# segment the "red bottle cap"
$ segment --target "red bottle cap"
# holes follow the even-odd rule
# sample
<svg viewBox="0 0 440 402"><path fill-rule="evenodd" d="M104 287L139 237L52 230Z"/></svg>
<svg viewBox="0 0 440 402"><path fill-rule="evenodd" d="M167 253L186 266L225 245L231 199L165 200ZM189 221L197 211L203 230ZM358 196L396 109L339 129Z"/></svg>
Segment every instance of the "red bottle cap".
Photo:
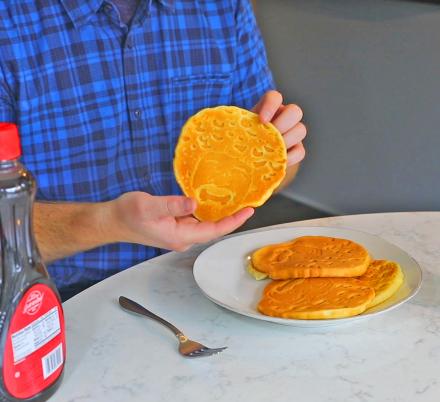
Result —
<svg viewBox="0 0 440 402"><path fill-rule="evenodd" d="M6 123L0 122L0 160L12 160L16 159L21 156L20 142L19 138L18 129L16 125L11 123Z"/></svg>

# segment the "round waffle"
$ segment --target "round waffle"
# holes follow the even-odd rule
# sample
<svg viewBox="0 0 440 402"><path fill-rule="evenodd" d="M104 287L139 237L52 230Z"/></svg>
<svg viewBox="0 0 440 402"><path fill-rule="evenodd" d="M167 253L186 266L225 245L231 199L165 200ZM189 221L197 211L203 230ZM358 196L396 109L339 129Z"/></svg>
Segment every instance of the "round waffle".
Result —
<svg viewBox="0 0 440 402"><path fill-rule="evenodd" d="M403 274L400 266L396 262L384 260L374 260L368 267L364 274L358 278L362 283L373 288L375 291L375 297L371 302L368 307L372 307L383 302L394 294L399 288L403 282Z"/></svg>
<svg viewBox="0 0 440 402"><path fill-rule="evenodd" d="M350 240L323 236L303 236L288 242L270 245L259 249L252 254L251 259L252 265L255 270L266 274L273 279L283 279L317 277L355 277L364 274L371 260L367 250L360 245Z"/></svg>
<svg viewBox="0 0 440 402"><path fill-rule="evenodd" d="M264 288L263 296L258 305L258 310L263 314L276 317L295 319L330 319L348 317L360 314L367 308L375 295L374 290L358 279L350 278L308 278L277 281L273 281Z"/></svg>
<svg viewBox="0 0 440 402"><path fill-rule="evenodd" d="M279 185L285 176L287 164L286 148L281 133L271 124L262 124L257 114L232 106L221 106L202 110L188 120L183 127L175 150L174 169L176 179L185 195L196 199L198 205L194 215L201 221L215 221L230 215L247 206L256 207L262 205Z"/></svg>

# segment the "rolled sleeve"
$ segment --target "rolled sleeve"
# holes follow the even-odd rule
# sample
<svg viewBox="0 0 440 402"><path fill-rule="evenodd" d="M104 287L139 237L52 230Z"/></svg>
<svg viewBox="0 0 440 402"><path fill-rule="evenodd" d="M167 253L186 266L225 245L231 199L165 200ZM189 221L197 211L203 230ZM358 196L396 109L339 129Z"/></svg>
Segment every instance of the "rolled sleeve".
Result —
<svg viewBox="0 0 440 402"><path fill-rule="evenodd" d="M248 0L239 0L237 3L236 18L237 36L237 45L236 70L234 75L233 102L236 105L250 110L258 101L263 94L271 89L275 89L275 84L268 63L265 49L262 37L255 18L251 4Z"/></svg>

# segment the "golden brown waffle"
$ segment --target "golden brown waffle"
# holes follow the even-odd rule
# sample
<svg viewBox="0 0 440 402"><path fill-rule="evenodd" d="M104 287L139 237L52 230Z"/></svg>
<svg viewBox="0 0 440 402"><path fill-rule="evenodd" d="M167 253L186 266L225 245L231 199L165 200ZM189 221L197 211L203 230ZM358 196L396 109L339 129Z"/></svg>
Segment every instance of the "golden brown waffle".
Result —
<svg viewBox="0 0 440 402"><path fill-rule="evenodd" d="M196 199L198 206L194 216L203 221L215 221L230 215L247 206L258 207L266 201L285 176L287 164L286 148L281 133L271 124L262 124L257 114L232 106L221 106L202 110L190 118L183 127L175 150L174 169L176 179L185 195Z"/></svg>
<svg viewBox="0 0 440 402"><path fill-rule="evenodd" d="M362 313L373 299L375 295L374 290L358 279L350 278L308 278L306 279L296 279L280 281L273 281L264 288L263 296L258 305L258 309L261 313L269 316L294 319L330 319L348 317Z"/></svg>
<svg viewBox="0 0 440 402"><path fill-rule="evenodd" d="M330 237L316 236L303 236L288 242L270 245L259 249L252 254L251 259L252 265L255 270L266 274L273 279L283 279L317 277L355 277L364 274L371 260L370 256L365 248L351 240Z"/></svg>
<svg viewBox="0 0 440 402"><path fill-rule="evenodd" d="M374 260L369 266L364 274L358 278L362 283L373 288L375 291L375 297L368 306L368 308L372 307L381 303L393 295L399 288L403 282L403 274L399 264L392 261L382 260Z"/></svg>

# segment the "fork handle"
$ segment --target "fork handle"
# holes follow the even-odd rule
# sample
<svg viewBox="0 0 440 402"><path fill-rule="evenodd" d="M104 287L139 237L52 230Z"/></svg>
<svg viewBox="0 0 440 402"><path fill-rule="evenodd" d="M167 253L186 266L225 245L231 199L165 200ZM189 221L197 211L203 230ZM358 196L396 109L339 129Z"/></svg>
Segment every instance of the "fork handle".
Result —
<svg viewBox="0 0 440 402"><path fill-rule="evenodd" d="M170 329L179 339L184 334L180 330L170 323L162 318L158 316L141 305L130 299L121 295L119 298L119 303L124 309L143 315L156 321L160 323Z"/></svg>

